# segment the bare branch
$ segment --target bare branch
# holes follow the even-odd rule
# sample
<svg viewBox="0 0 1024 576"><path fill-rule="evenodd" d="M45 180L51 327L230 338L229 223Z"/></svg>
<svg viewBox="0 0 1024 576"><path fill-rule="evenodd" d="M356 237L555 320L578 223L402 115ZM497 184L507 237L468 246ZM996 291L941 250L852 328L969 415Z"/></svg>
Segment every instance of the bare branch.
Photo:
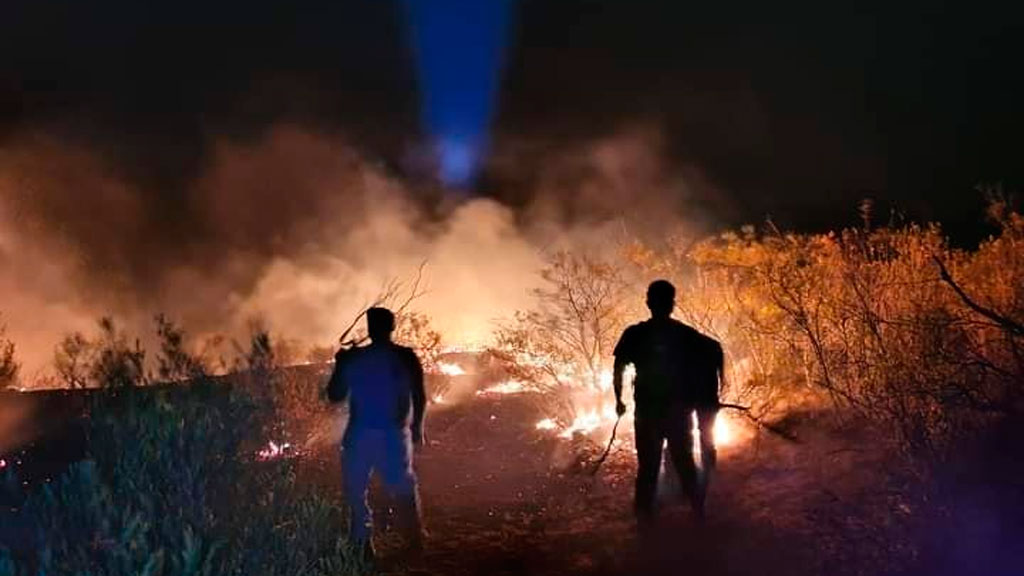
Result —
<svg viewBox="0 0 1024 576"><path fill-rule="evenodd" d="M939 267L941 279L953 289L964 304L972 310L982 316L992 321L1005 330L1016 336L1024 336L1024 325L979 304L970 297L955 281L942 261L938 256L933 255L933 259Z"/></svg>

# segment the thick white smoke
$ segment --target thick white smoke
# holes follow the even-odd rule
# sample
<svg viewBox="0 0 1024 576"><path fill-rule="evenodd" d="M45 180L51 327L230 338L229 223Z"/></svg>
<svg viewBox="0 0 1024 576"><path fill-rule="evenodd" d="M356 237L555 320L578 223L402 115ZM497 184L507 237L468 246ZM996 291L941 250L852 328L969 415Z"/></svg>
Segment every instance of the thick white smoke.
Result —
<svg viewBox="0 0 1024 576"><path fill-rule="evenodd" d="M631 130L562 150L541 160L527 143L497 148L493 170L504 171L530 167L529 201L514 210L490 199L472 199L442 212L406 181L365 158L342 139L279 125L255 141L213 140L203 172L180 190L153 192L119 176L118 162L44 136L28 136L0 150L0 310L24 367L23 385L30 385L51 366L54 346L67 332L91 329L99 315L114 315L131 334L152 334L152 314L165 312L192 333L243 337L252 317L262 317L272 332L307 345L332 345L346 322L392 278L411 279L424 261L426 294L413 307L427 314L449 344L485 345L496 322L529 305L546 249L577 246L593 251L615 250L635 234L650 235L708 219L699 195L707 196L707 185L695 191L692 175L664 164L656 130Z"/></svg>

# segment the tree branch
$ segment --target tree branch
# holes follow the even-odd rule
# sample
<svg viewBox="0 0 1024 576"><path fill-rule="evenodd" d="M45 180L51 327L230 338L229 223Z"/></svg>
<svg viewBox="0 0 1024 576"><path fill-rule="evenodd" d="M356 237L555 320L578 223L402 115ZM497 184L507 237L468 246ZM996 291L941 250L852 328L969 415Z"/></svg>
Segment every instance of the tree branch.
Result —
<svg viewBox="0 0 1024 576"><path fill-rule="evenodd" d="M1016 336L1024 336L1024 325L979 304L970 297L955 281L944 264L938 256L933 255L933 259L939 268L941 279L952 288L964 304L972 310L982 316L990 320L1005 330Z"/></svg>

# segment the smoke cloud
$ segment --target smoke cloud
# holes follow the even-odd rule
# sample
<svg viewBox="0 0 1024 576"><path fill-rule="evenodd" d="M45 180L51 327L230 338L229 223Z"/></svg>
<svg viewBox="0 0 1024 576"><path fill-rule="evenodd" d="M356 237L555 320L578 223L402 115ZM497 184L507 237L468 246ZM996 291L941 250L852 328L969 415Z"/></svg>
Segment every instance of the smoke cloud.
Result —
<svg viewBox="0 0 1024 576"><path fill-rule="evenodd" d="M448 344L479 345L487 343L495 322L528 305L546 250L583 246L592 251L612 250L635 235L657 236L682 225L699 230L717 208L708 201L721 196L693 169L666 164L657 130L632 128L550 153L544 143L510 138L497 146L488 170L511 183L515 198L475 198L451 207L435 201L436 195L365 157L345 139L279 124L255 140L212 139L200 174L175 190L150 190L128 178L117 160L43 134L24 135L0 149L0 314L24 364L23 385L30 385L50 368L56 342L69 331L90 331L100 315L114 315L131 334L151 334L153 314L164 311L194 335L243 336L252 317L262 318L273 333L310 345L331 345L354 314L390 279L411 279L424 261L426 293L413 307L429 316Z"/></svg>

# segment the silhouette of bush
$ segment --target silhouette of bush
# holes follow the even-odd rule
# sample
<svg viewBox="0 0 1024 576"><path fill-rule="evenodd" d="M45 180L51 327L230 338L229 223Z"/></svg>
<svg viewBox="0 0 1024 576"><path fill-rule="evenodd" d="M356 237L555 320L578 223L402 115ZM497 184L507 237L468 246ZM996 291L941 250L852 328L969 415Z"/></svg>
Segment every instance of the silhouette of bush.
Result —
<svg viewBox="0 0 1024 576"><path fill-rule="evenodd" d="M187 351L187 343L185 331L163 314L157 314L154 319L160 346L160 351L157 357L157 374L162 382L170 382L187 381L201 379L208 375L209 369L201 357Z"/></svg>
<svg viewBox="0 0 1024 576"><path fill-rule="evenodd" d="M4 325L0 323L0 389L12 387L17 383L20 366L15 357L16 347L14 343L6 337L6 329Z"/></svg>
<svg viewBox="0 0 1024 576"><path fill-rule="evenodd" d="M307 574L355 574L364 571L342 539L343 511L296 481L290 461L256 462L252 454L258 441L255 408L251 397L223 386L199 386L122 391L116 396L100 396L91 408L89 458L72 466L57 482L37 487L18 508L12 519L28 540L20 549L0 551L0 574L15 576L43 574L103 574L111 576L142 574L168 576L240 574L262 575Z"/></svg>
<svg viewBox="0 0 1024 576"><path fill-rule="evenodd" d="M146 354L138 340L130 344L126 335L118 329L112 318L104 317L98 321L98 334L91 339L80 333L76 332L64 337L55 350L54 366L60 379L70 388L126 388L148 384L150 379L145 369L145 360Z"/></svg>

